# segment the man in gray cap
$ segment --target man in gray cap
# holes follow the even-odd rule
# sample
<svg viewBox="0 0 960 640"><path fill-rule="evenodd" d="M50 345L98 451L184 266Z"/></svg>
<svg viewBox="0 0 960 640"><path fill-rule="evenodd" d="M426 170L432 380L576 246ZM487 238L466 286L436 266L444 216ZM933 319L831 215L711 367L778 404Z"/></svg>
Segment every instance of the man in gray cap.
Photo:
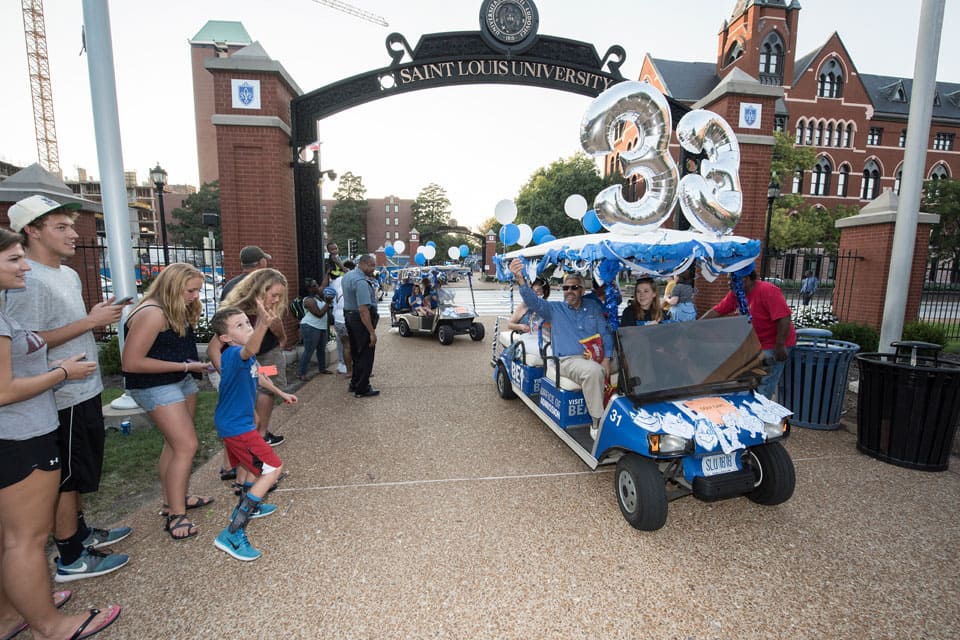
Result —
<svg viewBox="0 0 960 640"><path fill-rule="evenodd" d="M220 299L225 299L230 291L244 278L253 271L268 266L268 261L272 259L271 255L266 253L259 246L244 246L240 252L240 260L242 269L242 273L230 279L222 288Z"/></svg>
<svg viewBox="0 0 960 640"><path fill-rule="evenodd" d="M4 310L24 327L35 331L47 342L49 360L54 361L83 352L90 361L98 362L98 349L92 329L118 323L123 307L112 297L86 311L80 278L74 270L61 262L75 256L78 234L75 229L77 202L63 204L42 195L35 195L15 203L8 212L11 229L20 233L31 268L25 275L26 288L3 292ZM130 527L103 529L88 526L84 519L81 494L97 492L101 477L105 443L101 393L103 385L100 371L86 378L67 382L54 392L59 420L57 435L61 464L61 479L54 523L54 540L58 550L56 582L66 582L103 575L124 566L129 558L124 554L104 554L97 549L117 543L131 534Z"/></svg>

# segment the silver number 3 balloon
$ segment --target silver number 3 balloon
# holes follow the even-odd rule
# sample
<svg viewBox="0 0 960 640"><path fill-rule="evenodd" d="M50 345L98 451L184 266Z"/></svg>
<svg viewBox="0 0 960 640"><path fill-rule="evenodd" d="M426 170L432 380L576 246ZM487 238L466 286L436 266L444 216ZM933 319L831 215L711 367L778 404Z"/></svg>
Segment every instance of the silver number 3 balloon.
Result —
<svg viewBox="0 0 960 640"><path fill-rule="evenodd" d="M624 177L640 175L646 183L645 194L634 203L624 199L620 184L603 189L593 202L598 218L608 231L634 234L659 228L670 215L679 196L682 212L693 227L702 232L720 235L731 233L739 220L742 208L742 196L738 171L740 158L739 147L732 129L718 114L703 110L690 111L678 123L677 136L681 146L693 153L707 153L699 174L689 174L679 181L679 170L668 151L672 122L668 102L650 83L631 81L615 85L598 96L590 105L581 124L581 144L586 152L594 156L612 153L619 123L629 121L637 127L639 139L635 149L621 152L619 159Z"/></svg>
<svg viewBox="0 0 960 640"><path fill-rule="evenodd" d="M582 147L588 153L595 156L612 153L619 123L630 122L638 129L638 140L635 149L621 152L619 158L622 174L626 179L639 174L646 183L645 194L634 203L625 199L620 184L607 187L596 196L594 203L597 217L605 228L613 232L636 233L657 228L669 217L677 198L678 169L668 150L671 133L671 120L669 106L663 95L648 83L631 81L618 84L606 90L591 103L583 119L580 130Z"/></svg>

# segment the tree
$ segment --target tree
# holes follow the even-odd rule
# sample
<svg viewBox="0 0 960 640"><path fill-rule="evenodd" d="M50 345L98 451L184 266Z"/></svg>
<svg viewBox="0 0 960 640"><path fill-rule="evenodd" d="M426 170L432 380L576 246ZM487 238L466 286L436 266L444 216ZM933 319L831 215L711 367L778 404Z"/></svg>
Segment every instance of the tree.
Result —
<svg viewBox="0 0 960 640"><path fill-rule="evenodd" d="M797 170L810 170L817 161L816 151L813 147L801 146L796 146L792 138L784 132L774 132L775 144L773 150L771 165L771 178L775 180L782 190L787 184L792 184L793 176Z"/></svg>
<svg viewBox="0 0 960 640"><path fill-rule="evenodd" d="M834 226L837 219L857 214L859 210L855 207L840 206L833 210L807 205L801 196L792 194L778 198L771 224L770 244L772 252L790 249L809 248L820 246L829 251L835 250L839 243L839 230Z"/></svg>
<svg viewBox="0 0 960 640"><path fill-rule="evenodd" d="M420 232L421 244L432 241L436 244L436 256L432 262L442 262L448 259L448 249L452 246L458 246L462 244L477 244L471 236L454 233L436 233L440 227L456 227L458 222L451 217L451 204L444 189L435 183L432 183L422 189L411 206L411 225Z"/></svg>
<svg viewBox="0 0 960 640"><path fill-rule="evenodd" d="M184 207L172 209L171 216L179 222L169 224L168 229L173 243L196 248L203 248L203 238L208 236L209 228L203 224L202 213L220 213L220 194L218 180L202 185L198 192L190 195L183 201ZM216 246L221 247L221 227L219 223L213 228Z"/></svg>
<svg viewBox="0 0 960 640"><path fill-rule="evenodd" d="M929 180L924 183L921 209L925 212L938 214L940 218L939 224L933 226L930 240L931 256L940 261L950 261L953 267L952 281L957 281L960 268L960 181L949 179Z"/></svg>
<svg viewBox="0 0 960 640"><path fill-rule="evenodd" d="M369 205L366 199L366 189L363 185L361 176L356 176L350 172L346 172L341 176L338 188L334 195L336 201L330 214L327 226L327 235L328 241L336 242L340 248L342 255L347 256L352 248L354 253L358 253L361 249L367 253L368 249L361 241L365 239L366 219Z"/></svg>
<svg viewBox="0 0 960 640"><path fill-rule="evenodd" d="M622 178L617 174L605 179L601 177L593 159L582 153L578 153L571 157L555 161L547 167L536 170L526 183L522 187L515 201L519 212L514 224L525 223L534 228L540 225L546 226L555 237L583 234L584 231L579 221L569 218L564 211L564 203L570 195L579 194L585 197L588 203L592 203L597 193L610 184L620 183ZM494 230L498 232L500 226L497 222Z"/></svg>

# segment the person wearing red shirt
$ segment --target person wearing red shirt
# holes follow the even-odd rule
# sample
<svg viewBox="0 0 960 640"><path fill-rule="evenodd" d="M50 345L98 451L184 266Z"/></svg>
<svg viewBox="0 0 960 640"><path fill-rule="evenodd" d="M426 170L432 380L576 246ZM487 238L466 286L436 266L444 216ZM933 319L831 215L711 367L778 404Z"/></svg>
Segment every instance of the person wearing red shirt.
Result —
<svg viewBox="0 0 960 640"><path fill-rule="evenodd" d="M768 372L761 380L757 391L772 400L790 352L796 343L795 328L791 320L791 311L780 289L774 284L764 281L757 281L756 270L742 279L754 330L763 350L763 362ZM701 319L724 316L739 312L735 293L731 290L718 304L704 314Z"/></svg>

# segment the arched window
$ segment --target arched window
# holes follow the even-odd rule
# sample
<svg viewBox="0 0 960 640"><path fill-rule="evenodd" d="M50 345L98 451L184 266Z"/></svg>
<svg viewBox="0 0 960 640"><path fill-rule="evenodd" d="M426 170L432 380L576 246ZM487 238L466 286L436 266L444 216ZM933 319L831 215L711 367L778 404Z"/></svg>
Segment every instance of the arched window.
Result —
<svg viewBox="0 0 960 640"><path fill-rule="evenodd" d="M930 172L930 179L936 180L943 179L948 179L950 176L948 169L941 163L936 164Z"/></svg>
<svg viewBox="0 0 960 640"><path fill-rule="evenodd" d="M813 121L809 121L807 125L806 135L805 142L806 145L813 145L814 129L814 125Z"/></svg>
<svg viewBox="0 0 960 640"><path fill-rule="evenodd" d="M800 194L802 192L804 172L802 170L798 170L794 173L792 189L792 193L796 194Z"/></svg>
<svg viewBox="0 0 960 640"><path fill-rule="evenodd" d="M893 189L895 194L900 195L902 179L902 173L903 175L902 169L898 169L895 174L895 178L894 185Z"/></svg>
<svg viewBox="0 0 960 640"><path fill-rule="evenodd" d="M847 188L849 180L850 169L849 165L843 164L838 171L837 180L837 196L841 197L845 197L848 195Z"/></svg>
<svg viewBox="0 0 960 640"><path fill-rule="evenodd" d="M726 66L730 64L739 58L744 54L744 50L742 44L739 40L735 40L728 50L725 62Z"/></svg>
<svg viewBox="0 0 960 640"><path fill-rule="evenodd" d="M843 147L848 148L852 146L853 134L853 125L848 123L844 132Z"/></svg>
<svg viewBox="0 0 960 640"><path fill-rule="evenodd" d="M762 75L778 77L782 83L784 46L782 40L777 32L772 32L766 38L760 48L760 54L759 73Z"/></svg>
<svg viewBox="0 0 960 640"><path fill-rule="evenodd" d="M841 138L843 129L843 125L840 123L838 123L834 131L833 136L832 146L837 147L841 147Z"/></svg>
<svg viewBox="0 0 960 640"><path fill-rule="evenodd" d="M805 125L805 121L802 119L798 119L796 126L796 131L795 144L802 144L803 136Z"/></svg>
<svg viewBox="0 0 960 640"><path fill-rule="evenodd" d="M868 200L873 200L879 195L880 183L880 171L878 166L875 161L871 160L866 163L863 173L863 177L861 193L861 199Z"/></svg>
<svg viewBox="0 0 960 640"><path fill-rule="evenodd" d="M824 140L824 146L831 146L831 142L834 134L833 124L828 122L826 129Z"/></svg>
<svg viewBox="0 0 960 640"><path fill-rule="evenodd" d="M832 58L825 63L821 69L818 84L818 97L833 98L842 98L843 78L841 66L836 58Z"/></svg>
<svg viewBox="0 0 960 640"><path fill-rule="evenodd" d="M810 189L810 195L824 196L829 195L829 189L832 167L829 160L825 157L821 157L818 162L813 168Z"/></svg>
<svg viewBox="0 0 960 640"><path fill-rule="evenodd" d="M815 144L817 146L822 146L824 137L824 126L823 122L820 122L817 127L816 133Z"/></svg>

